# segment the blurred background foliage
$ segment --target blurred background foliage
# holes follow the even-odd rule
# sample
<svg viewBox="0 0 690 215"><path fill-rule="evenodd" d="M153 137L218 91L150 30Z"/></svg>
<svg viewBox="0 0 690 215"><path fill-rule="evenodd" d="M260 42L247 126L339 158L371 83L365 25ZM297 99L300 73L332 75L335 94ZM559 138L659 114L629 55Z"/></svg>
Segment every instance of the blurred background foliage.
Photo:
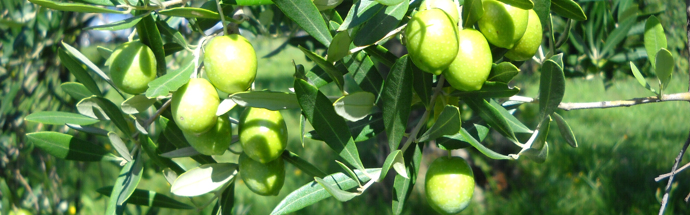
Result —
<svg viewBox="0 0 690 215"><path fill-rule="evenodd" d="M470 158L478 185L471 205L466 213L498 214L649 214L658 212L661 192L666 182L653 182L655 177L669 171L673 161L688 134L688 103L667 103L613 109L560 112L569 122L579 141L579 149L568 148L554 126L548 140L552 143L551 157L543 164L526 161L499 161L488 159L473 149L453 152ZM124 41L132 31L84 31L83 27L111 22L124 17L53 11L38 7L24 0L0 0L0 125L2 129L0 136L0 214L23 208L38 214L100 214L106 208L107 198L94 190L113 183L119 167L110 163L83 163L56 159L34 148L25 138L26 133L41 130L68 131L67 127L24 122L24 117L32 112L49 110L72 111L77 101L62 90L59 84L76 80L60 63L57 57L57 44L63 41L76 47L98 65L102 66L105 60L97 51L96 45L112 48ZM688 87L686 35L686 5L681 1L647 0L583 0L579 2L589 19L583 22L574 22L567 41L561 48L565 55L567 81L564 102L583 102L625 99L651 95L633 79L628 62L633 61L650 80L655 80L646 57L642 41L645 20L651 15L657 15L665 29L670 50L676 60L676 69L669 93L685 91ZM246 37L250 38L260 57L256 89L285 90L292 86L293 63L312 65L295 46L317 46L294 27L276 7L271 5L249 7L253 19L241 26ZM331 198L304 209L297 214L390 214L392 176L364 195L343 204ZM237 186L235 214L268 214L285 195L312 179L288 164L286 183L279 196L271 197L256 196L244 186ZM317 162L336 156L324 143L308 140L302 146L297 133L292 132L287 148L329 173L342 171L336 163ZM677 176L668 214L689 214L690 208L682 199L690 192L690 173L684 172ZM359 143L361 156L366 166L380 166L385 158L387 147L377 139ZM530 61L521 66L522 72L512 84L523 89L521 95L536 97L539 77ZM156 168L149 163L140 186L169 196L169 185ZM421 183L417 183L404 214L429 214L434 212L426 204ZM608 51L603 43L615 28L621 27L628 18L632 19L627 36ZM522 105L516 114L520 120L533 128L537 123L538 105ZM196 211L176 211L128 205L127 214L196 214ZM499 152L513 152L516 147L498 135L491 135L483 143ZM432 144L427 144L421 174L428 163L444 153ZM188 42L195 42L201 36L190 31L188 22L179 21L177 26ZM283 111L290 128L299 126L299 113L295 110ZM168 57L168 68L173 68L190 55L184 51ZM208 195L192 199L175 197L179 201L200 207L210 199ZM554 15L555 34L557 38L562 35L566 21ZM103 138L79 133L80 138L109 147L108 141ZM395 39L386 44L393 53L401 55L404 50ZM197 165L193 160L178 160L186 169ZM237 156L227 153L216 160L235 161ZM117 97L106 83L98 83L101 88ZM232 115L236 118L241 110L233 109ZM385 66L379 65L381 71L386 71ZM345 12L350 8L336 8ZM205 3L194 1L195 6Z"/></svg>

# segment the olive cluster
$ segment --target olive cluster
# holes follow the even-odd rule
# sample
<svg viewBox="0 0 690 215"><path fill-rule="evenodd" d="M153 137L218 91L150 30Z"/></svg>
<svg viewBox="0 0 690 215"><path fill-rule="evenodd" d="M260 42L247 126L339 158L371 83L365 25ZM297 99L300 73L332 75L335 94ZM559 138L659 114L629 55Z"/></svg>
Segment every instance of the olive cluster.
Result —
<svg viewBox="0 0 690 215"><path fill-rule="evenodd" d="M257 60L254 48L247 39L237 34L214 37L205 45L204 64L206 78L192 78L172 94L171 107L173 119L182 132L184 137L195 150L204 155L222 155L228 148L231 143L232 129L228 116L217 116L216 112L220 102L218 90L230 94L246 91L250 88L255 79L257 71ZM242 113L239 124L239 139L243 148L239 161L240 176L251 191L261 195L277 195L283 185L285 174L284 160L280 157L287 144L287 127L280 112L266 109L249 107ZM137 40L120 45L112 54L107 63L110 68L110 76L117 88L129 94L139 94L148 90L148 83L156 78L156 61L153 53L149 47Z"/></svg>
<svg viewBox="0 0 690 215"><path fill-rule="evenodd" d="M443 74L446 79L453 88L464 91L472 91L479 90L487 79L491 71L493 60L490 44L496 47L508 49L504 56L513 61L524 61L532 58L541 44L542 38L542 28L540 20L534 10L523 10L495 0L484 0L482 4L484 13L476 24L479 30L475 30L471 26L459 30L459 15L457 7L452 0L425 0L421 5L418 11L410 19L404 33L407 50L412 61L421 70L437 75Z"/></svg>

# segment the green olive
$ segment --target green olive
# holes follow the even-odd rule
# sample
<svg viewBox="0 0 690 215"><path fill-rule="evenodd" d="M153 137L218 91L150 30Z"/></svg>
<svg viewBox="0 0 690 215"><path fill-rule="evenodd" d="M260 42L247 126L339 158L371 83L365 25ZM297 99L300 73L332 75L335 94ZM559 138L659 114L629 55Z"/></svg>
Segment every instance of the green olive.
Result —
<svg viewBox="0 0 690 215"><path fill-rule="evenodd" d="M447 14L440 9L431 9L417 12L410 20L405 30L406 48L413 63L422 70L439 76L450 64L458 53L457 28L452 22Z"/></svg>
<svg viewBox="0 0 690 215"><path fill-rule="evenodd" d="M287 143L288 130L282 115L279 111L272 111L267 109L248 107L242 114L240 118L239 129L239 138L243 148L244 153L258 162L265 163L272 161L280 156L286 147Z"/></svg>
<svg viewBox="0 0 690 215"><path fill-rule="evenodd" d="M436 8L443 10L450 18L452 22L453 22L456 26L459 20L459 13L457 5L451 0L426 0L421 3L419 10L420 11Z"/></svg>
<svg viewBox="0 0 690 215"><path fill-rule="evenodd" d="M182 131L185 138L194 149L200 153L206 155L222 155L228 148L231 142L232 136L232 128L229 120L225 116L221 116L216 119L216 124L213 128L206 132L201 134L195 134Z"/></svg>
<svg viewBox="0 0 690 215"><path fill-rule="evenodd" d="M473 173L470 166L463 158L457 157L441 157L433 161L430 165L427 171L425 179L425 191L428 202L433 209L442 214L455 214L465 209L469 204L473 194L475 183Z"/></svg>
<svg viewBox="0 0 690 215"><path fill-rule="evenodd" d="M110 72L110 77L116 87L124 92L131 94L139 94L145 92L148 88L148 83L156 78L156 67L157 63L154 54L150 48L144 44L138 41L131 41L123 44L117 47L110 56L107 62Z"/></svg>
<svg viewBox="0 0 690 215"><path fill-rule="evenodd" d="M483 3L484 15L478 21L479 30L481 31L489 42L495 46L509 49L513 47L522 36L526 30L528 18L528 11L494 0L484 0Z"/></svg>
<svg viewBox="0 0 690 215"><path fill-rule="evenodd" d="M506 52L504 56L514 61L523 61L531 59L534 56L542 42L543 31L542 26L540 20L538 16L534 10L529 10L529 16L527 28L523 36L517 43L513 48Z"/></svg>
<svg viewBox="0 0 690 215"><path fill-rule="evenodd" d="M458 33L459 45L459 52L455 59L443 74L447 81L453 88L464 91L471 91L480 90L490 73L492 66L492 56L490 48L486 39L479 31L465 28Z"/></svg>
<svg viewBox="0 0 690 215"><path fill-rule="evenodd" d="M227 36L221 36L215 37L208 42L205 49L204 60L204 65L207 76L212 84L221 91L231 94L247 90L255 80L257 72L257 59L255 51L251 43L245 38L238 34L232 34Z"/></svg>
<svg viewBox="0 0 690 215"><path fill-rule="evenodd" d="M217 118L216 113L219 103L220 103L218 94L216 90L206 79L198 78L194 78L173 93L171 105L173 118L176 123L181 130L193 134L201 134L209 130L215 126Z"/></svg>
<svg viewBox="0 0 690 215"><path fill-rule="evenodd" d="M266 196L269 195L278 195L284 183L285 175L285 165L282 158L278 158L270 162L266 163L257 162L249 157L244 153L241 153L239 160L239 165L240 175L243 181L250 190L257 194Z"/></svg>

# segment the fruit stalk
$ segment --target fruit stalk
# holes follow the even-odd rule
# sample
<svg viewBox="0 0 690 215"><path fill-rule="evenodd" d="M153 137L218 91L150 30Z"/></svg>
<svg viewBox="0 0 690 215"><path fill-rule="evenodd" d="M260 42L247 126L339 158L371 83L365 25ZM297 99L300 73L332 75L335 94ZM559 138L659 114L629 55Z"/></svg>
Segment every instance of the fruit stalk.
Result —
<svg viewBox="0 0 690 215"><path fill-rule="evenodd" d="M433 108L433 106L431 105L427 107L422 117L418 123L411 132L408 138L403 145L403 147L401 151L404 153L414 140L415 141L416 141L416 137L421 128L426 122L430 114L430 112ZM436 88L435 87L434 93L431 98L429 104L433 104L438 96L442 91L445 80L444 76L442 75L437 76L439 77Z"/></svg>

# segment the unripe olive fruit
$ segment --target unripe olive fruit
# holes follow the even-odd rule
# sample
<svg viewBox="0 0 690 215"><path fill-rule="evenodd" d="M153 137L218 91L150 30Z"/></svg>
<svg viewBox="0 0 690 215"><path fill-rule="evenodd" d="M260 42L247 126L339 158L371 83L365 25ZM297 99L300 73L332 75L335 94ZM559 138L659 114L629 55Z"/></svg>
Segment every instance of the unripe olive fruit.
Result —
<svg viewBox="0 0 690 215"><path fill-rule="evenodd" d="M455 59L448 68L442 73L448 82L453 88L464 91L471 91L480 90L490 73L492 65L492 54L488 43L484 36L477 30L466 28L458 32L459 46L459 51Z"/></svg>
<svg viewBox="0 0 690 215"><path fill-rule="evenodd" d="M253 160L244 153L241 153L239 160L239 164L240 176L248 188L256 194L267 196L268 195L278 195L284 183L285 175L285 167L283 159L279 158L267 163L263 163Z"/></svg>
<svg viewBox="0 0 690 215"><path fill-rule="evenodd" d="M473 194L475 183L473 173L469 165L463 158L457 157L440 157L431 163L427 171L425 179L425 191L428 202L433 209L442 214L455 214L466 208L469 204Z"/></svg>
<svg viewBox="0 0 690 215"><path fill-rule="evenodd" d="M148 88L148 83L156 78L156 67L157 63L154 54L150 48L139 41L133 41L122 44L115 49L107 61L109 65L110 77L116 87L124 92L131 94L139 94L146 91Z"/></svg>
<svg viewBox="0 0 690 215"><path fill-rule="evenodd" d="M424 71L438 75L442 73L442 71L448 67L458 53L457 32L456 27L450 20L449 16L440 9L430 9L415 13L410 20L405 30L406 47L412 61L416 66Z"/></svg>
<svg viewBox="0 0 690 215"><path fill-rule="evenodd" d="M195 134L182 131L185 138L194 149L200 153L206 155L222 155L228 148L231 142L232 132L232 128L229 119L223 116L217 118L215 126L208 131L201 134Z"/></svg>
<svg viewBox="0 0 690 215"><path fill-rule="evenodd" d="M279 157L287 145L287 128L284 119L279 111L274 111L262 108L248 107L242 114L240 118L239 129L239 138L244 152L251 158L261 163L267 163Z"/></svg>
<svg viewBox="0 0 690 215"><path fill-rule="evenodd" d="M527 29L522 37L513 48L506 52L504 56L514 61L523 61L531 59L535 54L541 44L542 40L543 32L542 26L540 20L538 16L534 10L529 10L529 16L528 20Z"/></svg>
<svg viewBox="0 0 690 215"><path fill-rule="evenodd" d="M212 84L221 91L230 94L247 90L255 80L257 69L257 58L254 48L248 40L239 34L231 34L231 35L215 37L208 42L205 49L204 60L204 64L206 75Z"/></svg>
<svg viewBox="0 0 690 215"><path fill-rule="evenodd" d="M479 29L490 43L496 46L509 49L513 47L516 42L520 39L526 30L528 18L528 11L494 0L484 0L483 3L484 15L478 21Z"/></svg>
<svg viewBox="0 0 690 215"><path fill-rule="evenodd" d="M456 26L459 20L459 14L458 9L454 2L451 0L425 0L425 1L421 3L419 10L420 11L437 8L443 10L450 18L452 22L453 22Z"/></svg>
<svg viewBox="0 0 690 215"><path fill-rule="evenodd" d="M205 79L199 78L191 78L189 82L181 87L175 92L173 93L171 105L173 118L177 125L182 131L194 134L200 134L209 130L215 126L217 119L216 114L217 108L220 102L218 94L214 87Z"/></svg>

